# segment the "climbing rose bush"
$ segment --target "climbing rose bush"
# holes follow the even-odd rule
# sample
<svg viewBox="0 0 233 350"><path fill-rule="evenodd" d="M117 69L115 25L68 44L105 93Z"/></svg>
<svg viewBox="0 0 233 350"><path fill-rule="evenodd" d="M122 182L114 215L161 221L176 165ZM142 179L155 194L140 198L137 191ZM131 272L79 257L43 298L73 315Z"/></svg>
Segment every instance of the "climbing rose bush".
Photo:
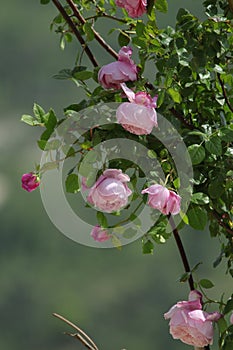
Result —
<svg viewBox="0 0 233 350"><path fill-rule="evenodd" d="M124 84L121 84L121 86L128 99L131 102L125 102L121 104L117 109L116 114L117 121L121 124L124 129L132 133L137 135L141 135L150 134L153 128L158 126L157 121L157 115L155 110L156 104L157 96L152 99L148 93L142 91L135 93Z"/></svg>
<svg viewBox="0 0 233 350"><path fill-rule="evenodd" d="M31 192L35 190L40 184L40 181L38 177L35 173L31 172L29 173L23 174L21 180L22 184L22 188L29 192Z"/></svg>
<svg viewBox="0 0 233 350"><path fill-rule="evenodd" d="M120 89L120 84L124 82L131 81L135 81L137 78L137 67L134 62L131 58L132 54L132 48L125 46L120 49L118 56L118 61L113 62L103 66L99 71L98 76L99 83L106 89L110 89L111 88L116 89Z"/></svg>
<svg viewBox="0 0 233 350"><path fill-rule="evenodd" d="M128 187L126 183L130 181L130 179L128 175L122 173L122 171L118 169L108 169L103 172L103 175L100 176L96 182L91 188L87 198L88 202L93 205L97 208L105 212L109 213L117 211L123 208L128 202L128 198L132 192Z"/></svg>
<svg viewBox="0 0 233 350"><path fill-rule="evenodd" d="M180 212L181 198L181 197L174 192L161 185L157 184L155 184L145 189L140 193L144 194L148 194L148 205L155 209L157 209L162 213L166 215L171 214L175 215L179 213Z"/></svg>
<svg viewBox="0 0 233 350"><path fill-rule="evenodd" d="M147 1L148 0L116 0L116 5L122 8L123 8L127 11L129 16L133 18L142 16L146 11Z"/></svg>
<svg viewBox="0 0 233 350"><path fill-rule="evenodd" d="M170 319L170 332L174 339L179 339L186 344L191 345L198 347L203 347L213 343L213 338L214 334L213 323L219 320L222 316L219 312L208 313L202 310L202 305L201 301L202 297L201 293L197 291L191 291L189 294L189 301L181 301L172 307L168 312L164 314L165 319Z"/></svg>

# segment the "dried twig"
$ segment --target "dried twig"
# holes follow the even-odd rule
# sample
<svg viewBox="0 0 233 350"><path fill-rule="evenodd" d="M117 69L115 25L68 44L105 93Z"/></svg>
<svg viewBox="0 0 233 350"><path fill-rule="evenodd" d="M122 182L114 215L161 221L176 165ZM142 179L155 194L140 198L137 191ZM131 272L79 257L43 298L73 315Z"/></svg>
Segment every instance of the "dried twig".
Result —
<svg viewBox="0 0 233 350"><path fill-rule="evenodd" d="M53 315L75 329L78 332L76 333L70 333L66 332L64 333L68 335L74 337L78 339L82 342L84 346L91 350L99 350L97 346L91 338L81 329L76 325L62 316L56 313L53 313Z"/></svg>

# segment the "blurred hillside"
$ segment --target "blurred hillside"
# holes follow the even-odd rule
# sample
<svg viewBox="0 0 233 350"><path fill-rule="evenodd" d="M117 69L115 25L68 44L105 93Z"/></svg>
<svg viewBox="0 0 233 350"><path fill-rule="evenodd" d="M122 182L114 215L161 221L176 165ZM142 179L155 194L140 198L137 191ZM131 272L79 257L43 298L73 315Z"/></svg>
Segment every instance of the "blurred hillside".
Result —
<svg viewBox="0 0 233 350"><path fill-rule="evenodd" d="M31 114L33 102L37 102L46 109L52 106L61 117L63 107L81 100L82 92L70 82L56 80L51 77L61 69L73 67L78 46L76 41L64 51L59 50L59 38L49 31L49 25L56 12L52 4L45 6L40 5L39 1L26 1L23 6L21 1L4 2L0 12L1 51L0 62L0 104L1 108L0 127L0 204L1 226L0 264L1 268L0 301L0 349L11 350L65 350L84 349L77 341L63 335L63 331L70 331L67 326L51 316L52 312L58 312L77 323L94 337L101 350L120 350L163 349L184 350L190 348L178 342L174 342L168 334L168 324L163 319L163 315L174 302L187 298L188 289L186 285L181 286L177 279L184 272L172 238L166 246L158 246L154 256L142 256L140 242L123 247L122 251L93 249L76 244L57 231L48 218L41 202L39 190L30 194L23 191L20 182L21 174L34 168L34 163L40 159L40 152L35 145L41 130L30 128L20 122L21 114ZM216 285L223 284L222 272L225 266L212 270L212 263L218 253L218 244L206 234L194 232L182 232L192 266L202 260L206 265L200 268L200 277L209 277ZM187 7L197 14L201 14L201 0L170 0L169 14L159 16L160 25L174 25L176 13L179 7ZM230 281L224 285L226 292L230 289ZM219 297L217 286L211 293ZM105 60L110 62L113 58L105 56ZM101 58L101 50L97 55Z"/></svg>

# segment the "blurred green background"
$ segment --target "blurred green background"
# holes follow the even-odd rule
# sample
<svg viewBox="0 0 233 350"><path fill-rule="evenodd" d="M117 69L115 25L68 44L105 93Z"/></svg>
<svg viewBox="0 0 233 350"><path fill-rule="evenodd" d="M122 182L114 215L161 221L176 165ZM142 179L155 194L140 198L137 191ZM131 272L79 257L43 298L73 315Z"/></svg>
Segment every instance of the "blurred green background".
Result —
<svg viewBox="0 0 233 350"><path fill-rule="evenodd" d="M20 122L21 115L31 113L33 103L37 102L46 109L53 107L58 115L62 116L62 108L72 103L79 102L83 92L70 82L56 80L51 77L61 69L73 67L78 47L76 41L64 51L59 50L59 37L49 31L50 20L56 15L56 10L52 4L45 6L40 5L39 1L24 1L10 0L0 7L0 42L1 46L0 67L0 104L1 108L0 129L0 204L1 226L0 262L1 270L0 295L0 349L9 350L65 350L84 349L79 342L62 334L65 330L70 331L69 327L51 316L53 312L60 313L78 324L93 337L101 350L120 350L163 349L184 350L190 348L178 341L174 341L168 334L168 322L163 319L163 315L176 301L187 299L188 285L178 283L178 278L184 271L173 238L164 246L158 246L153 256L142 256L140 241L125 247L121 251L96 249L83 246L73 242L60 233L49 220L41 202L39 190L30 194L22 190L20 181L22 173L33 170L35 162L40 162L40 153L35 142L41 133L39 129L31 128ZM200 267L199 278L211 278L216 286L209 295L219 297L224 288L227 297L230 293L231 281L223 275L225 268L224 264L214 271L212 264L218 253L218 241L209 239L209 233L184 231L182 234L192 266L202 260L204 264ZM179 7L185 7L197 14L203 16L200 0L169 0L169 14L159 16L159 25L174 25L176 13ZM105 62L111 62L112 58L105 55ZM97 55L101 57L103 51L98 51Z"/></svg>

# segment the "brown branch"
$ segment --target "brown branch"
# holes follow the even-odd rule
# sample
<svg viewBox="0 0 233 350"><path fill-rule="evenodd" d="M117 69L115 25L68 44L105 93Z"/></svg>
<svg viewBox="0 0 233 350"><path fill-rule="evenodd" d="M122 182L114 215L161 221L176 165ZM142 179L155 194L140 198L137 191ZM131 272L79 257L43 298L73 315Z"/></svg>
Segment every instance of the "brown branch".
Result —
<svg viewBox="0 0 233 350"><path fill-rule="evenodd" d="M233 11L233 0L228 0L230 10L231 10L232 13Z"/></svg>
<svg viewBox="0 0 233 350"><path fill-rule="evenodd" d="M112 47L105 42L105 41L100 35L94 28L92 28L95 38L104 49L111 55L116 59L118 59L118 55L116 51L112 49ZM77 7L72 0L66 0L66 1L72 9L75 16L80 22L83 26L86 22L86 21L84 17L82 16Z"/></svg>
<svg viewBox="0 0 233 350"><path fill-rule="evenodd" d="M224 82L222 81L220 73L217 73L217 75L219 82L220 83L224 98L227 105L231 111L232 112L233 112L233 108L228 99L228 98L224 84Z"/></svg>
<svg viewBox="0 0 233 350"><path fill-rule="evenodd" d="M170 110L171 113L185 125L188 129L193 130L195 129L194 125L192 124L188 121L186 120L188 119L185 119L184 115L179 112L172 107Z"/></svg>
<svg viewBox="0 0 233 350"><path fill-rule="evenodd" d="M78 333L73 333L75 334L69 333L64 333L70 336L75 337L81 341L88 349L93 350L99 350L97 346L91 338L81 329L76 325L62 316L56 313L53 313L53 315L75 329Z"/></svg>
<svg viewBox="0 0 233 350"><path fill-rule="evenodd" d="M222 218L217 212L216 210L212 210L214 211L212 212L214 217L215 217L219 224L221 226L230 234L233 236L233 230L225 223L224 222Z"/></svg>
<svg viewBox="0 0 233 350"><path fill-rule="evenodd" d="M168 220L171 226L176 243L182 260L185 271L185 272L189 273L189 277L188 281L189 285L191 291L195 289L194 287L194 283L191 271L187 257L185 250L177 229L174 221L171 215L168 215Z"/></svg>
<svg viewBox="0 0 233 350"><path fill-rule="evenodd" d="M71 29L83 48L94 67L98 67L98 63L95 58L88 46L86 44L82 36L74 23L61 4L58 0L52 0L54 4Z"/></svg>

